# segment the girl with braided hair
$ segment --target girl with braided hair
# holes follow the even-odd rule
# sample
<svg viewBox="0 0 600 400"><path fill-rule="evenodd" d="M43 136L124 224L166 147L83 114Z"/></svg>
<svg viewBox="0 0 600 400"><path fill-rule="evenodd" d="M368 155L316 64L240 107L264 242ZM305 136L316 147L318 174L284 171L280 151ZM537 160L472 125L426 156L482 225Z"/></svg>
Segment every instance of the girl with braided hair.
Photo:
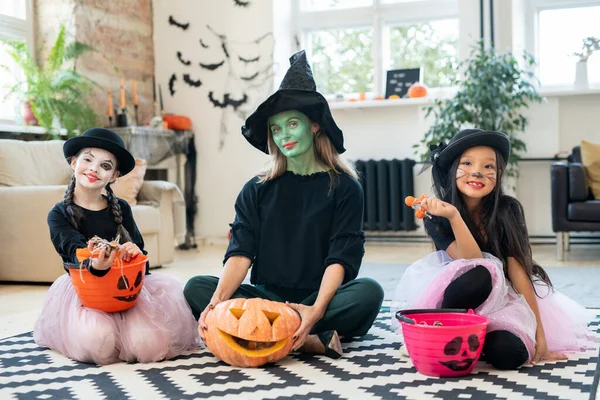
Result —
<svg viewBox="0 0 600 400"><path fill-rule="evenodd" d="M131 362L153 362L174 357L185 351L195 349L198 343L196 324L190 309L183 296L183 286L176 278L163 275L150 275L146 264L146 278L135 306L123 312L109 313L83 307L67 274L59 277L50 288L41 314L34 327L34 339L38 345L48 347L78 361L108 364L121 360ZM119 256L128 261L138 255L147 253L144 249L144 242L134 220L131 208L127 202L114 194L110 186L118 176L128 174L135 166L135 158L125 149L122 139L114 132L100 128L95 128L65 142L63 152L73 171L73 175L62 200L48 214L50 236L56 250L66 264L78 263L75 250L87 247L92 251L93 243L89 240L95 236L105 239L119 238L120 246ZM91 274L100 277L107 275L118 253L101 249L97 258L85 259L82 264Z"/></svg>

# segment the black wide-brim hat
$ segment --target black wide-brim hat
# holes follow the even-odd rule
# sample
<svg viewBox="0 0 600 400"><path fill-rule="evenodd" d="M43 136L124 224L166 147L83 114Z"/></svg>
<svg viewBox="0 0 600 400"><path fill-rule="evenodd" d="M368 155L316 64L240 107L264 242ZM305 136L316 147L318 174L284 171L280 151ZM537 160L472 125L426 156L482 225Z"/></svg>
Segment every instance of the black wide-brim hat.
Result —
<svg viewBox="0 0 600 400"><path fill-rule="evenodd" d="M330 140L333 146L339 154L345 153L343 134L333 119L327 100L317 91L311 68L307 61L305 51L303 50L290 57L290 66L278 90L261 104L257 108L247 119L242 128L242 134L253 146L269 155L268 142L268 122L269 118L283 111L297 110L308 116L314 122L318 123Z"/></svg>
<svg viewBox="0 0 600 400"><path fill-rule="evenodd" d="M68 159L76 155L81 149L88 148L99 148L108 151L114 155L118 163L117 168L122 176L132 171L135 166L135 159L125 147L122 138L114 132L103 128L93 128L86 131L81 135L70 139L65 142L63 146L64 157Z"/></svg>
<svg viewBox="0 0 600 400"><path fill-rule="evenodd" d="M455 159L460 156L463 152L472 147L481 146L487 146L496 149L500 154L506 163L508 162L511 146L509 137L505 133L493 131L486 131L478 129L466 129L460 131L451 139L447 145L443 144L431 149L431 161L434 167L444 170L450 167Z"/></svg>

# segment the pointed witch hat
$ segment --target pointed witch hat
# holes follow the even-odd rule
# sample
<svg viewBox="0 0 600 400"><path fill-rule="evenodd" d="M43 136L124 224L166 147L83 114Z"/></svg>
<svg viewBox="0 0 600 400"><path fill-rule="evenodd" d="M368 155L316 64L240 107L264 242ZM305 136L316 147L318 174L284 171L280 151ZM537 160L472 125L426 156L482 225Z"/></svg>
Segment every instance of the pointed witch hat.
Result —
<svg viewBox="0 0 600 400"><path fill-rule="evenodd" d="M290 57L290 66L278 90L262 103L247 119L242 128L242 134L253 146L269 155L268 144L268 119L275 114L285 111L294 110L299 111L306 115L314 122L318 123L320 127L329 138L333 146L340 155L345 151L343 144L343 133L334 121L328 104L325 98L317 91L311 68L307 60L305 51L303 50Z"/></svg>

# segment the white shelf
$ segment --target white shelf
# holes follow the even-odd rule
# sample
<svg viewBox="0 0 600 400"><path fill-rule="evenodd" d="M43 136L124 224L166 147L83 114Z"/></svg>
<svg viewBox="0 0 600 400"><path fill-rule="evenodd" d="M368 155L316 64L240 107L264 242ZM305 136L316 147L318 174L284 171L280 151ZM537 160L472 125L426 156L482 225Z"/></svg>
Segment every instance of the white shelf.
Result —
<svg viewBox="0 0 600 400"><path fill-rule="evenodd" d="M423 98L404 98L392 100L366 100L330 102L329 105L332 110L364 109L369 108L383 108L388 107L411 106L423 106L431 103L434 97L425 97Z"/></svg>
<svg viewBox="0 0 600 400"><path fill-rule="evenodd" d="M421 98L404 98L392 100L334 101L329 102L331 110L349 110L392 107L413 106L426 106L432 103L436 99L444 100L451 97L452 93L448 93L437 95L436 94ZM564 86L556 87L543 87L538 90L539 94L544 97L579 96L582 95L595 95L600 94L600 85L596 84L585 87Z"/></svg>
<svg viewBox="0 0 600 400"><path fill-rule="evenodd" d="M549 97L566 96L589 95L600 94L600 84L595 84L584 87L567 86L545 87L541 87L538 91L542 96Z"/></svg>

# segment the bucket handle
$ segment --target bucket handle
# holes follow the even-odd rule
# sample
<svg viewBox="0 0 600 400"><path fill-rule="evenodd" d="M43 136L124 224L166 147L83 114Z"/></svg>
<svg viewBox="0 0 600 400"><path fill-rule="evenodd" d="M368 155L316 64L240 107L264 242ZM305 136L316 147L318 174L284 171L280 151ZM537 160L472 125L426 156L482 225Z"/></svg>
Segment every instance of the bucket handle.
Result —
<svg viewBox="0 0 600 400"><path fill-rule="evenodd" d="M466 310L468 309L451 309L418 309L400 310L395 313L396 318L400 321L410 324L415 324L416 322L415 320L408 317L404 314L416 314L439 313L465 313L474 314L474 311L472 309Z"/></svg>

